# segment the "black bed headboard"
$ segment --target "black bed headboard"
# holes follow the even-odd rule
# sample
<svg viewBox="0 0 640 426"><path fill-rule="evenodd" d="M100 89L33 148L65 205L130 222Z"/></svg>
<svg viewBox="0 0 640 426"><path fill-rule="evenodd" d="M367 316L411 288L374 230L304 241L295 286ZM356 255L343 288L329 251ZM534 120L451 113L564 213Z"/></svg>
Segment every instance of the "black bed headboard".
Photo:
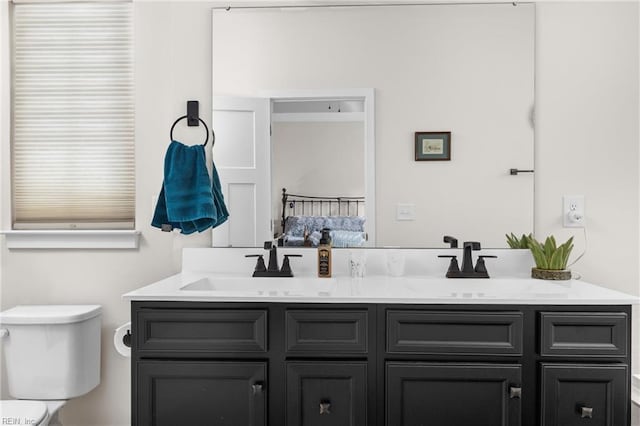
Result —
<svg viewBox="0 0 640 426"><path fill-rule="evenodd" d="M282 188L282 214L281 219L282 231L284 231L287 216L297 215L320 216L324 215L329 216L359 216L363 214L364 210L365 200L365 196L338 196L328 197L299 195L287 193L286 188Z"/></svg>

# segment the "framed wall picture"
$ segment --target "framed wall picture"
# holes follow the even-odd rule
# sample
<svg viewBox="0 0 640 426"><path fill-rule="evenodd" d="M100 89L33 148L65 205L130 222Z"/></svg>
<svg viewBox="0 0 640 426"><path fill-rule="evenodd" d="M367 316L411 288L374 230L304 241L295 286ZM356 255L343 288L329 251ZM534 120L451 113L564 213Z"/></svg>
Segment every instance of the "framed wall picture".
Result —
<svg viewBox="0 0 640 426"><path fill-rule="evenodd" d="M415 161L451 161L451 132L415 132Z"/></svg>

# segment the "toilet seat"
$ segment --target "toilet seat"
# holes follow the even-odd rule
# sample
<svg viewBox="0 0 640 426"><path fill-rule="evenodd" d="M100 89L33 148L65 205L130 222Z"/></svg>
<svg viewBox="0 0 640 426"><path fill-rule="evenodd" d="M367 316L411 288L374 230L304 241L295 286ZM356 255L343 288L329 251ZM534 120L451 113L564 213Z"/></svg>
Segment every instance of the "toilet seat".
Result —
<svg viewBox="0 0 640 426"><path fill-rule="evenodd" d="M17 424L28 424L36 426L45 425L49 417L47 405L43 402L39 401L19 400L2 400L0 403L0 410L3 418L15 420Z"/></svg>

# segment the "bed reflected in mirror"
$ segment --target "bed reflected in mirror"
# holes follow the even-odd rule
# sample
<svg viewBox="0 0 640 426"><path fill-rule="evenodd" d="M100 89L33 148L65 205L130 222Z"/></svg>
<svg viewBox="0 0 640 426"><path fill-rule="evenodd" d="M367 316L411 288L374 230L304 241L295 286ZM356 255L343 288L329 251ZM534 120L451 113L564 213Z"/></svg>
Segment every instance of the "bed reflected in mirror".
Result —
<svg viewBox="0 0 640 426"><path fill-rule="evenodd" d="M364 152L364 127L362 108L358 103L335 100L272 102L271 164L272 211L274 234L283 246L318 247L322 229L330 229L333 247L364 247L367 240L366 223Z"/></svg>
<svg viewBox="0 0 640 426"><path fill-rule="evenodd" d="M276 234L280 245L290 247L318 247L324 229L330 230L331 243L333 247L342 248L364 247L367 241L366 224L365 197L334 197L308 196L288 193L283 187L281 202L282 215L280 223L280 231Z"/></svg>

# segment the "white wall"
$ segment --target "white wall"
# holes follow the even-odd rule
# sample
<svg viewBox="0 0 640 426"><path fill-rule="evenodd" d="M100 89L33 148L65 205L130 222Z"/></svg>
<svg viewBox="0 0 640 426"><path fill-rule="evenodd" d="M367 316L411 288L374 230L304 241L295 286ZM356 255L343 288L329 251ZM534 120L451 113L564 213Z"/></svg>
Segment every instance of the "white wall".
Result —
<svg viewBox="0 0 640 426"><path fill-rule="evenodd" d="M0 166L0 207L0 226L4 226L3 217L7 215L5 210L7 203L5 196L8 192L8 170L4 166L9 150L9 144L8 140L9 130L9 107L10 105L8 91L10 87L8 58L9 54L9 46L8 42L9 10L7 2L0 2ZM4 286L6 256L4 246L4 240L0 240L1 245L0 250L0 307L4 308L3 299L2 295ZM6 376L2 349L0 352L0 390L4 389ZM0 396L4 397L6 393L2 392Z"/></svg>
<svg viewBox="0 0 640 426"><path fill-rule="evenodd" d="M535 204L536 234L540 237L553 233L565 237L575 234L577 254L585 247L582 232L562 229L561 205L563 194L585 194L588 246L584 258L572 268L588 281L636 295L640 295L639 272L639 140L639 7L637 2L581 2L577 3L543 3L537 5L536 68L536 199ZM640 358L638 341L640 322L636 311L634 342L635 351L634 370L639 371Z"/></svg>
<svg viewBox="0 0 640 426"><path fill-rule="evenodd" d="M136 130L136 226L142 233L140 250L7 250L3 240L2 253L2 310L17 304L75 303L100 303L103 307L102 366L101 385L86 396L70 401L61 414L64 426L122 426L130 424L130 360L119 356L112 347L113 330L120 324L129 320L129 305L120 299L123 293L150 283L179 271L182 245L207 247L211 245L210 232L188 237L162 232L150 226L152 208L162 181L163 160L169 141L169 129L174 120L185 113L187 100L200 100L200 111L206 122L210 123L211 100L210 5L205 3L135 2ZM177 128L173 134L186 143L202 143L202 129ZM9 139L3 133L2 142L5 146ZM8 396L3 385L2 397Z"/></svg>
<svg viewBox="0 0 640 426"><path fill-rule="evenodd" d="M282 206L282 188L286 188L288 193L312 196L364 196L364 164L361 160L364 156L364 122L274 122L272 128L272 216L276 225L275 229L279 229Z"/></svg>
<svg viewBox="0 0 640 426"><path fill-rule="evenodd" d="M536 95L538 104L536 170L536 226L539 234L565 232L560 227L560 196L565 192L586 194L589 229L589 252L576 267L586 279L638 295L639 234L638 223L638 8L636 4L546 3L537 5L537 40ZM210 63L210 5L204 2L188 3L158 3L136 2L136 100L137 223L142 233L141 249L133 251L9 251L2 245L2 309L21 303L101 303L104 309L103 328L102 385L88 395L70 402L63 412L64 425L91 426L123 426L129 424L129 361L119 357L111 347L112 329L129 318L128 306L119 299L122 293L178 271L181 246L209 246L209 234L184 238L149 228L152 198L159 188L169 127L176 117L183 114L186 99L200 99L202 111L210 111L211 84ZM615 141L615 149L602 154L601 141ZM4 128L1 143L6 146L8 139ZM193 143L199 142L200 134L195 131Z"/></svg>

